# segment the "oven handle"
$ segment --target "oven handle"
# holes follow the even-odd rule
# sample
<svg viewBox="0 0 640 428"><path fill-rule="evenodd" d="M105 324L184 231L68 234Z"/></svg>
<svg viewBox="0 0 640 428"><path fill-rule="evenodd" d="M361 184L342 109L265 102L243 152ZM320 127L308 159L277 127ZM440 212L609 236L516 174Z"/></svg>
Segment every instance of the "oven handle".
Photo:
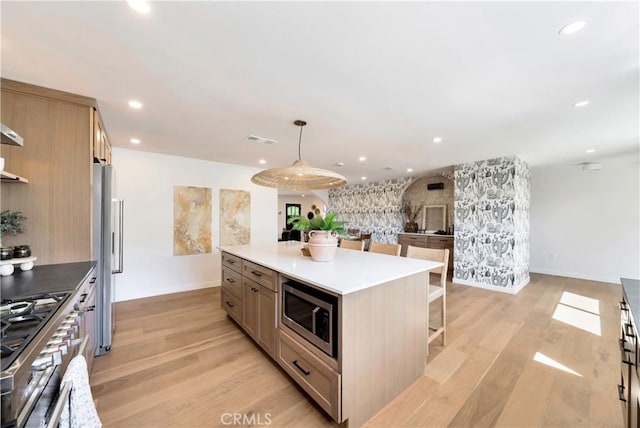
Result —
<svg viewBox="0 0 640 428"><path fill-rule="evenodd" d="M70 397L71 389L71 383L67 382L63 387L50 418L47 424L47 428L57 428L61 416L65 405L68 401ZM78 355L83 355L85 351L89 341L89 335L86 335L83 341L78 350Z"/></svg>

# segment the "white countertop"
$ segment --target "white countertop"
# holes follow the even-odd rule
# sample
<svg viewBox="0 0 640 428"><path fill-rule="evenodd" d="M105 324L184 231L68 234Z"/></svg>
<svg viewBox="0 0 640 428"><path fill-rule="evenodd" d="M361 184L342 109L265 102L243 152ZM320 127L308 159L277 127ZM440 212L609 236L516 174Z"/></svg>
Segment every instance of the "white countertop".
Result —
<svg viewBox="0 0 640 428"><path fill-rule="evenodd" d="M416 259L338 248L335 258L332 262L316 262L302 255L301 250L303 243L296 241L287 241L270 244L254 245L226 246L220 247L221 250L277 271L291 277L341 295L348 294L411 275L440 267L442 263Z"/></svg>

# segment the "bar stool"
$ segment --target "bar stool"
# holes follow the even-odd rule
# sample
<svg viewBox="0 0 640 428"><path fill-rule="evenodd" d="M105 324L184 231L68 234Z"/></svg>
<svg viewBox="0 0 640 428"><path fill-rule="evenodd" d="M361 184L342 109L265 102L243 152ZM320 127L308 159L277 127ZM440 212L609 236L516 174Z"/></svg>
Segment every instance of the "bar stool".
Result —
<svg viewBox="0 0 640 428"><path fill-rule="evenodd" d="M439 298L442 297L441 320L441 326L436 328L429 326L429 330L434 331L428 335L428 343L430 343L442 333L442 344L446 346L446 281L449 257L449 249L433 249L408 246L407 251L407 257L415 258L444 263L442 267L431 270L428 274L435 273L440 273L440 286L428 284L428 300L429 304Z"/></svg>

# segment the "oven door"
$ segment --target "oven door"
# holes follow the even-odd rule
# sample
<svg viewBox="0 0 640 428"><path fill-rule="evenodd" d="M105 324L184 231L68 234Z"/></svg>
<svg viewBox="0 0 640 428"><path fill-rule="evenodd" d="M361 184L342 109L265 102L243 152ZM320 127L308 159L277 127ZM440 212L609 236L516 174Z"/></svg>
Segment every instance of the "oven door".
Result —
<svg viewBox="0 0 640 428"><path fill-rule="evenodd" d="M90 339L88 335L86 337L72 340L67 353L60 364L48 367L42 371L40 382L42 384L41 391L33 408L24 426L27 428L36 427L49 427L56 426L60 416L64 402L68 400L70 389L60 390L61 383L69 363L73 357L84 354ZM34 373L39 371L34 369Z"/></svg>
<svg viewBox="0 0 640 428"><path fill-rule="evenodd" d="M334 309L333 305L329 302L319 299L289 285L283 284L282 322L329 355L335 357L334 353L333 320L333 313Z"/></svg>

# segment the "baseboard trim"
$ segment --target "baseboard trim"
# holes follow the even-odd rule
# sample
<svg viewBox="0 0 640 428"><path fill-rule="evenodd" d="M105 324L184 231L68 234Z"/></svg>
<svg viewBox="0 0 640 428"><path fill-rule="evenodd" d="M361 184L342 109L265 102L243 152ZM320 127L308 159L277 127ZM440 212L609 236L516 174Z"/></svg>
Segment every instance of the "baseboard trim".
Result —
<svg viewBox="0 0 640 428"><path fill-rule="evenodd" d="M597 275L591 275L573 272L559 271L551 269L530 269L530 273L544 274L579 279L601 282L616 284L620 284L620 277L613 277ZM625 277L622 274L621 277Z"/></svg>
<svg viewBox="0 0 640 428"><path fill-rule="evenodd" d="M524 288L529 282L529 280L524 281L516 286L508 288L504 287L498 287L466 280L461 279L453 278L452 282L455 284L470 286L504 293L514 295Z"/></svg>

